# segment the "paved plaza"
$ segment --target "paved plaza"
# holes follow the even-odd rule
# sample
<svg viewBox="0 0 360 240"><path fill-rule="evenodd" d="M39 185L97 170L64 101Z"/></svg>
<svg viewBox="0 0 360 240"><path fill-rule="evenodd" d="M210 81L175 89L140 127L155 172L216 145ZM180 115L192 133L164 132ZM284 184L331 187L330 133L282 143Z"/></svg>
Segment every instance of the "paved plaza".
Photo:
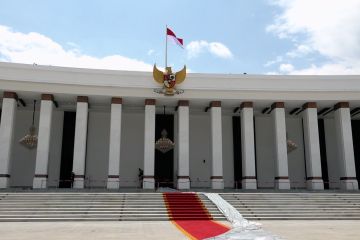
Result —
<svg viewBox="0 0 360 240"><path fill-rule="evenodd" d="M93 240L97 239L108 240L117 239L126 240L155 239L168 240L188 239L169 221L141 221L131 222L126 222L13 222L2 222L0 225L0 239L13 240L27 239L48 240ZM270 231L275 234L289 240L318 240L322 239L341 240L358 240L360 235L360 221L345 220L339 221L303 221L293 220L291 221L261 221L265 230Z"/></svg>

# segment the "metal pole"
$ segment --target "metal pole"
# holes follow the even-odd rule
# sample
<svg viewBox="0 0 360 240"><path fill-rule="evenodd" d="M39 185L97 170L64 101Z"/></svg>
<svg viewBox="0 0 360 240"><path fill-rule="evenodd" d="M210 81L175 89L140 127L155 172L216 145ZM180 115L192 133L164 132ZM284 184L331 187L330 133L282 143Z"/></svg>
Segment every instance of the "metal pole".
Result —
<svg viewBox="0 0 360 240"><path fill-rule="evenodd" d="M167 62L167 24L166 26L166 35L165 33L166 39L166 43L165 58L165 70L166 72Z"/></svg>

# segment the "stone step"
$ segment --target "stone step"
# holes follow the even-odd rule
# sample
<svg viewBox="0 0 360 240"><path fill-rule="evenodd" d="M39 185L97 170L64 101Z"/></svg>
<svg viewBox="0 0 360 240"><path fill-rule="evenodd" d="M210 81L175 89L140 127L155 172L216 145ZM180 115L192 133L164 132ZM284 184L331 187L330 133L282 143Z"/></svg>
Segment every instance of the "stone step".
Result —
<svg viewBox="0 0 360 240"><path fill-rule="evenodd" d="M164 202L162 193L133 193L129 194L125 193L7 193L5 194L0 194L0 221L126 221L134 221L138 220L147 221L153 221L160 220L165 221L169 220L167 209ZM194 208L186 198L179 199L177 208L182 210L184 220L190 217L193 219L203 219L203 214L198 214ZM217 220L226 220L220 212L207 198L202 198L203 204L207 207L210 214Z"/></svg>
<svg viewBox="0 0 360 240"><path fill-rule="evenodd" d="M231 194L225 193L220 195L240 212L244 218L251 220L318 220L331 220L360 219L360 194L358 193L345 194L339 193L328 193L324 194L314 193L259 193L253 193L249 194L243 193L233 193Z"/></svg>
<svg viewBox="0 0 360 240"><path fill-rule="evenodd" d="M49 217L66 216L74 216L72 217L81 216L104 216L102 217L109 216L117 216L121 217L128 216L136 216L140 217L153 216L158 216L169 217L167 213L163 212L164 213L154 212L141 212L127 213L115 212L111 213L107 212L64 212L60 211L58 212L22 212L24 213L16 212L0 213L0 218L9 217L11 216L16 217L40 217L45 216ZM205 215L198 213L191 214L189 213L185 213L183 214L179 214L176 216L198 217L198 216L202 217ZM211 214L212 217L217 218L223 218L225 217L221 214ZM251 216L260 216L257 214L251 214Z"/></svg>
<svg viewBox="0 0 360 240"><path fill-rule="evenodd" d="M144 218L146 217L138 218L127 217L115 218L84 218L86 217L76 218L72 217L66 218L50 218L52 217L46 218L47 217L43 218L31 218L33 219L27 218L0 218L0 222L57 222L62 221L60 222L69 221L167 221L171 220L167 217L152 217ZM227 219L224 218L220 218L216 219L213 220L223 221Z"/></svg>

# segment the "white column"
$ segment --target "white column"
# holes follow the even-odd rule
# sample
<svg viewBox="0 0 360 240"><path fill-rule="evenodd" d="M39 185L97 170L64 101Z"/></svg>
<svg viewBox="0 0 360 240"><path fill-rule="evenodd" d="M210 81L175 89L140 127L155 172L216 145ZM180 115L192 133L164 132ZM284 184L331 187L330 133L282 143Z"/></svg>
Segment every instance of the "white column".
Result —
<svg viewBox="0 0 360 240"><path fill-rule="evenodd" d="M77 103L76 118L75 129L74 148L73 167L74 179L73 188L84 188L85 173L86 153L87 134L88 116L88 96L77 96Z"/></svg>
<svg viewBox="0 0 360 240"><path fill-rule="evenodd" d="M349 102L338 102L334 107L335 126L337 142L338 152L338 159L340 163L341 179L340 177L341 185L341 189L348 190L358 190L358 182L356 178L355 165L354 154L352 133L351 124L351 120L349 106Z"/></svg>
<svg viewBox="0 0 360 240"><path fill-rule="evenodd" d="M284 106L284 102L276 102L271 105L272 112L271 112L273 123L274 134L275 164L275 189L290 189L290 183L288 173L288 162L287 153L286 132L285 113Z"/></svg>
<svg viewBox="0 0 360 240"><path fill-rule="evenodd" d="M155 187L154 173L155 157L155 114L156 114L155 110L155 106L156 100L154 99L145 99L145 118L144 141L144 162L143 189L154 189Z"/></svg>
<svg viewBox="0 0 360 240"><path fill-rule="evenodd" d="M53 95L49 94L42 94L41 101L40 114L39 125L38 138L36 158L35 169L35 175L33 181L33 188L47 188L48 172L48 167L50 151L51 129L52 125L53 107L53 99L54 101Z"/></svg>
<svg viewBox="0 0 360 240"><path fill-rule="evenodd" d="M211 172L212 170L211 177L211 185L212 189L224 189L222 158L222 126L221 101L212 101L210 105L211 125Z"/></svg>
<svg viewBox="0 0 360 240"><path fill-rule="evenodd" d="M257 185L255 165L255 156L254 135L254 131L253 108L253 102L244 102L240 105L241 133L241 141L242 163L242 189L257 189Z"/></svg>
<svg viewBox="0 0 360 240"><path fill-rule="evenodd" d="M11 159L12 148L14 135L15 119L16 119L17 101L18 97L16 93L12 92L4 92L3 99L1 119L0 132L0 188L8 188L9 186L10 175Z"/></svg>
<svg viewBox="0 0 360 240"><path fill-rule="evenodd" d="M107 183L107 189L119 189L120 160L120 156L121 134L121 126L122 104L122 98L116 98L112 98L111 109L110 132L109 156L108 178Z"/></svg>
<svg viewBox="0 0 360 240"><path fill-rule="evenodd" d="M311 190L323 190L324 186L322 177L321 164L320 150L319 135L318 127L317 106L315 102L308 102L303 105L303 122L304 132L305 152L306 162L307 184L307 188Z"/></svg>
<svg viewBox="0 0 360 240"><path fill-rule="evenodd" d="M189 101L184 100L180 100L178 103L178 139L177 143L178 147L178 164L177 185L177 189L190 189L189 166Z"/></svg>

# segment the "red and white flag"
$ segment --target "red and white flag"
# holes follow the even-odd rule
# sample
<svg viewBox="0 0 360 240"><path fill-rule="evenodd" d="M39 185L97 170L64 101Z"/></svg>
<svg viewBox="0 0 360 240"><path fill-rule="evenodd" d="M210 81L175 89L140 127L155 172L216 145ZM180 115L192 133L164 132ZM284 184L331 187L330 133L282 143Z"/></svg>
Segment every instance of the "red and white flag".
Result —
<svg viewBox="0 0 360 240"><path fill-rule="evenodd" d="M171 29L167 28L167 37L172 39L176 44L183 48L183 39L177 37L175 34Z"/></svg>

